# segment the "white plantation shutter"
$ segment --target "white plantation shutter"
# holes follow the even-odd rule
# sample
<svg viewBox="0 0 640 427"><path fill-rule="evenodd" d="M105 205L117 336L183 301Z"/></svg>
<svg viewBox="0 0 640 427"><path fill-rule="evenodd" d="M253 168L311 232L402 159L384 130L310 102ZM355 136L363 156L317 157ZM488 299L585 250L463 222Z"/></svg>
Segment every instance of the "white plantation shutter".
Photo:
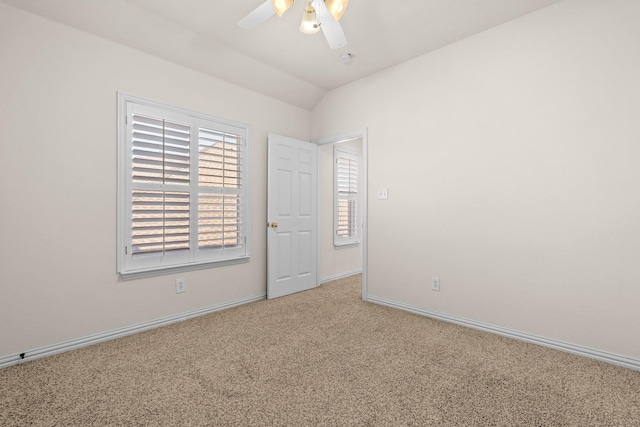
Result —
<svg viewBox="0 0 640 427"><path fill-rule="evenodd" d="M173 268L238 260L248 257L246 175L245 165L248 126L224 121L126 96L119 95L119 112L125 117L121 122L119 134L119 249L119 271L123 276Z"/></svg>
<svg viewBox="0 0 640 427"><path fill-rule="evenodd" d="M335 162L334 167L335 203L334 210L334 245L344 245L358 243L360 239L359 226L359 212L360 208L359 203L359 156L355 153L347 152L336 148L334 152L334 158Z"/></svg>
<svg viewBox="0 0 640 427"><path fill-rule="evenodd" d="M199 184L200 188L198 218L198 248L205 250L215 250L226 252L240 248L242 244L243 235L243 216L242 205L243 174L242 153L243 143L241 135L208 128L200 128L198 141L199 153Z"/></svg>
<svg viewBox="0 0 640 427"><path fill-rule="evenodd" d="M240 136L219 131L203 128L199 128L199 151L200 155L199 168L199 181L201 186L220 188L231 188L235 189L240 188L241 182L241 157L242 141Z"/></svg>
<svg viewBox="0 0 640 427"><path fill-rule="evenodd" d="M133 190L132 205L132 227L131 231L132 243L132 250L131 254L134 258L147 255L163 255L168 252L189 251L190 229L189 225L190 197L189 193L155 191Z"/></svg>
<svg viewBox="0 0 640 427"><path fill-rule="evenodd" d="M133 163L132 168L132 178L134 182L142 182L164 184L189 185L190 157L190 132L189 125L133 113L131 118L132 122L132 130L131 134Z"/></svg>
<svg viewBox="0 0 640 427"><path fill-rule="evenodd" d="M189 251L189 224L190 196L189 192L177 192L167 191L174 187L184 187L189 185L190 155L190 132L188 124L174 122L157 117L153 117L132 112L131 117L132 199L131 206L131 256L135 258L148 255L163 256L170 252L182 252Z"/></svg>

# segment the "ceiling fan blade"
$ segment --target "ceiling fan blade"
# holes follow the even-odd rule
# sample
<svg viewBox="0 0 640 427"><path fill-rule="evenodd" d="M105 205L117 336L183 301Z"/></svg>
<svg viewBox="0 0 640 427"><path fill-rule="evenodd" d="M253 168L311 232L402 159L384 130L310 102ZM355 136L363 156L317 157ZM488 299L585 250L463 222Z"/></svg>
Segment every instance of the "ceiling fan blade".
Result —
<svg viewBox="0 0 640 427"><path fill-rule="evenodd" d="M314 1L318 20L321 24L320 27L329 45L333 50L347 45L347 40L344 32L339 22L335 20L327 8L324 1Z"/></svg>
<svg viewBox="0 0 640 427"><path fill-rule="evenodd" d="M237 25L245 29L251 29L255 28L264 22L272 16L276 14L276 12L272 5L271 0L266 0L263 4L259 6L238 22Z"/></svg>

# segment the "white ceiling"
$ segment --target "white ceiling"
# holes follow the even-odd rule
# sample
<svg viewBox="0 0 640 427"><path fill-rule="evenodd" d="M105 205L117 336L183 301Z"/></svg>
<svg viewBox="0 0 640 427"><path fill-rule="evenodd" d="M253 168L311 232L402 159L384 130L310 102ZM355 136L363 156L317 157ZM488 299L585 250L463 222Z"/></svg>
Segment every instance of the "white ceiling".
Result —
<svg viewBox="0 0 640 427"><path fill-rule="evenodd" d="M306 0L299 0L280 18L275 15L256 29L246 30L236 26L237 22L266 0L0 0L5 3L206 73L306 109L311 110L327 91L545 7L562 0L351 0L340 22L348 40L347 47L331 50L321 32L313 35L302 34L298 29ZM351 53L354 60L347 66L340 60L343 53Z"/></svg>

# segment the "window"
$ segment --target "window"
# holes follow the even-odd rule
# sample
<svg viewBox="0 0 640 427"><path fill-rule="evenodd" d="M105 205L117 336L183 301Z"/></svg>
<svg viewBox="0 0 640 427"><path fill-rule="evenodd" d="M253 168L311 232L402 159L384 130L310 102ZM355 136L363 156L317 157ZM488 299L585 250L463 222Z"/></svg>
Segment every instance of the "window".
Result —
<svg viewBox="0 0 640 427"><path fill-rule="evenodd" d="M248 126L166 106L120 94L119 98L118 179L118 270L124 277L149 275L169 271L208 266L245 260L249 255L248 232L247 163L248 155L247 144Z"/></svg>
<svg viewBox="0 0 640 427"><path fill-rule="evenodd" d="M360 201L359 200L359 158L358 154L341 150L336 147L334 150L334 180L335 188L334 193L335 197L334 206L334 245L339 246L359 243L360 239L359 220Z"/></svg>

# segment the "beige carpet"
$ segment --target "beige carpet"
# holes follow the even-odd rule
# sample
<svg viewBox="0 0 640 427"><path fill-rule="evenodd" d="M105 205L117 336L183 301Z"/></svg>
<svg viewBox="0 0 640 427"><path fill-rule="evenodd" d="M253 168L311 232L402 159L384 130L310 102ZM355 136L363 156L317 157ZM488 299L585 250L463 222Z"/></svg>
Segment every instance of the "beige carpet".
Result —
<svg viewBox="0 0 640 427"><path fill-rule="evenodd" d="M176 426L519 426L640 426L640 373L631 370L360 301L359 275L312 290L271 301L261 301L112 341L0 370L0 426L101 426L105 425Z"/></svg>

